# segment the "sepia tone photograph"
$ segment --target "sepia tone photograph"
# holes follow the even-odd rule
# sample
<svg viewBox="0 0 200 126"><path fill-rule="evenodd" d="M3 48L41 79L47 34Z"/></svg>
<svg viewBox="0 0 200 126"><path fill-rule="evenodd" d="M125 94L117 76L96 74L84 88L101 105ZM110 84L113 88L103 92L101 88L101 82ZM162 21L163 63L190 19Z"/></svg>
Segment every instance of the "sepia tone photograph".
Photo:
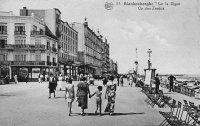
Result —
<svg viewBox="0 0 200 126"><path fill-rule="evenodd" d="M200 0L82 0L0 0L0 126L116 126L200 126Z"/></svg>

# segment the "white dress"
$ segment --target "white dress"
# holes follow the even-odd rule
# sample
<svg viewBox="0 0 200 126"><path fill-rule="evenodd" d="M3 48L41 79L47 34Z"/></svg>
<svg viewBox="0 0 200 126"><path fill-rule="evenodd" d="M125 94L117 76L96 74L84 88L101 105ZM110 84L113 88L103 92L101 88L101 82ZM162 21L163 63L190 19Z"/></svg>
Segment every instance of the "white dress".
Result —
<svg viewBox="0 0 200 126"><path fill-rule="evenodd" d="M67 102L73 102L75 97L74 94L74 85L72 84L67 84L66 87L66 94Z"/></svg>
<svg viewBox="0 0 200 126"><path fill-rule="evenodd" d="M62 79L61 75L58 79L58 88L61 89L62 89Z"/></svg>

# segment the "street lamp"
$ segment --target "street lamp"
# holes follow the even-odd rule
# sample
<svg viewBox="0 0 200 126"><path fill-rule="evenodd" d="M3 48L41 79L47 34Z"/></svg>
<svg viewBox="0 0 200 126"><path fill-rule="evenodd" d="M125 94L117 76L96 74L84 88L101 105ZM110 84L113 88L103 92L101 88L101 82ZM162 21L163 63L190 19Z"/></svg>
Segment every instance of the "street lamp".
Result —
<svg viewBox="0 0 200 126"><path fill-rule="evenodd" d="M150 49L148 49L147 53L149 54L148 67L149 70L151 66L150 56L151 57L152 50Z"/></svg>

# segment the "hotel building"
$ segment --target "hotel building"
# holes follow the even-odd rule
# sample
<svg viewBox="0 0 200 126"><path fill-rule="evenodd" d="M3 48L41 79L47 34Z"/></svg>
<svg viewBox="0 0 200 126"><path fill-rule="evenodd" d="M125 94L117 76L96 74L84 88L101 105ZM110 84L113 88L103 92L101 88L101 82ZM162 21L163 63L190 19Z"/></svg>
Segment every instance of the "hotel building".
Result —
<svg viewBox="0 0 200 126"><path fill-rule="evenodd" d="M29 16L16 16L11 13L13 12L0 12L0 67L1 65L0 74L1 76L10 75L10 79L17 73L19 81L23 80L27 74L29 78L33 80L38 77L39 73L45 74L49 74L50 72L55 73L57 66L58 61L57 56L58 51L57 46L58 41L56 36L55 36L47 29L44 21L37 17L33 13Z"/></svg>
<svg viewBox="0 0 200 126"><path fill-rule="evenodd" d="M33 13L39 17L44 20L45 23L47 28L51 33L57 37L58 41L58 71L63 74L72 76L76 76L77 75L78 65L77 67L78 61L77 63L78 57L78 51L77 53L78 45L78 32L73 29L68 23L61 20L61 14L60 10L55 8L53 9L38 10L34 9L27 9L25 6L24 8L20 10L20 15L23 16L28 16L32 14L30 13Z"/></svg>
<svg viewBox="0 0 200 126"><path fill-rule="evenodd" d="M72 22L72 26L78 33L78 59L81 63L80 67L79 68L79 73L97 75L102 75L102 40L102 36L100 35L98 35L92 30L88 27L88 23L85 18L85 22L83 24L74 22L73 24Z"/></svg>

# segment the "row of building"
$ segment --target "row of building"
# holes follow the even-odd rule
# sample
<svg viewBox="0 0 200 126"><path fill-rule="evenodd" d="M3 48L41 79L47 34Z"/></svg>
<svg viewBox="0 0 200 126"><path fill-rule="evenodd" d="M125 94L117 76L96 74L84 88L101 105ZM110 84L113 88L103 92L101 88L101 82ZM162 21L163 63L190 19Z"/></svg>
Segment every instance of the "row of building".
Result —
<svg viewBox="0 0 200 126"><path fill-rule="evenodd" d="M87 19L85 19L84 23L80 23L74 22L70 24L68 22L61 20L61 14L60 10L55 8L53 9L42 10L30 9L23 7L23 9L20 9L20 16L16 16L11 12L0 12L0 74L2 78L8 75L12 78L16 74L18 75L19 81L27 76L33 80L38 78L39 73L47 75L51 73L55 74L61 73L64 75L69 75L75 78L80 74L91 74L95 76L103 76L106 74L117 74L117 63L110 59L109 54L109 44L107 41L99 32L95 33L88 25Z"/></svg>

